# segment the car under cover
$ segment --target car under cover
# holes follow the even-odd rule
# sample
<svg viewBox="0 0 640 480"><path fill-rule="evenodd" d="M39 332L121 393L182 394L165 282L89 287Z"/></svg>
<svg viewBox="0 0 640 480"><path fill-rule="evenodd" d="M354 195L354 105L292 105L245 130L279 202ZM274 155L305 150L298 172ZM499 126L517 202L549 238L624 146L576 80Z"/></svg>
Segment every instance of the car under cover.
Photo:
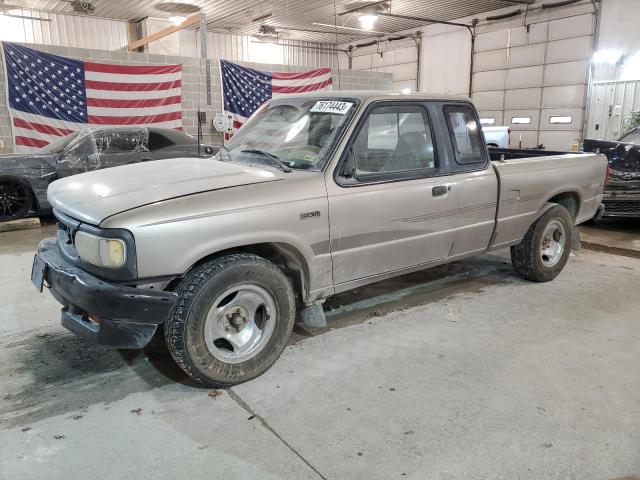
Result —
<svg viewBox="0 0 640 480"><path fill-rule="evenodd" d="M197 140L181 132L169 129L153 128L142 126L127 127L89 128L71 134L35 152L13 153L0 155L0 192L6 182L18 183L27 186L29 201L28 210L34 210L38 213L46 213L51 207L47 198L47 188L55 180L87 172L126 164L153 158L150 149L150 139L154 134L166 139L172 146L172 151L164 157L207 156L212 155L212 150L200 152L197 147ZM10 216L6 216L0 207L0 220L14 219Z"/></svg>

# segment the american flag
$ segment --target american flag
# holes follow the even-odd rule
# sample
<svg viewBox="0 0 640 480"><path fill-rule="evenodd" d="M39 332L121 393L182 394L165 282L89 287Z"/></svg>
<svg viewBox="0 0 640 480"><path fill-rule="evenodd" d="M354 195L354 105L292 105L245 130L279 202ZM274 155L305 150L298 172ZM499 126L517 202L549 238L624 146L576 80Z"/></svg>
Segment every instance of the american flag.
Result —
<svg viewBox="0 0 640 480"><path fill-rule="evenodd" d="M332 68L323 68L300 72L265 72L238 65L224 60L220 60L223 96L223 108L225 112L232 115L234 133L244 124L254 111L258 109L263 103L279 95L310 92L330 89L332 84Z"/></svg>
<svg viewBox="0 0 640 480"><path fill-rule="evenodd" d="M152 125L182 130L181 107L181 65L164 65L138 66L107 64L80 61L45 53L15 44L3 42L5 69L7 76L7 95L16 151L29 151L38 149L75 131L92 126Z"/></svg>

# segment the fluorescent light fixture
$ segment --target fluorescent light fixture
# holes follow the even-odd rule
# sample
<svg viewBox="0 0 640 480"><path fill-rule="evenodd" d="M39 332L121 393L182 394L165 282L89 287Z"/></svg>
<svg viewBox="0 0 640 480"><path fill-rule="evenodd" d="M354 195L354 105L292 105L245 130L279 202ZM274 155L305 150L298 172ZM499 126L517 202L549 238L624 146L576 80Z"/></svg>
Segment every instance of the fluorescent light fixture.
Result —
<svg viewBox="0 0 640 480"><path fill-rule="evenodd" d="M364 14L359 17L359 20L361 24L362 28L368 31L372 30L378 18L378 15L372 14Z"/></svg>
<svg viewBox="0 0 640 480"><path fill-rule="evenodd" d="M513 124L531 124L531 117L512 117L511 122Z"/></svg>
<svg viewBox="0 0 640 480"><path fill-rule="evenodd" d="M184 22L186 19L187 21L187 17L183 16L173 16L169 17L169 19L173 24L177 26Z"/></svg>
<svg viewBox="0 0 640 480"><path fill-rule="evenodd" d="M615 64L619 62L622 57L622 52L615 50L609 49L601 50L594 52L592 59L593 62L597 64Z"/></svg>
<svg viewBox="0 0 640 480"><path fill-rule="evenodd" d="M568 124L572 123L572 116L551 116L549 120L550 125L551 124Z"/></svg>
<svg viewBox="0 0 640 480"><path fill-rule="evenodd" d="M480 118L480 124L483 125L495 125L495 118L491 117L492 118Z"/></svg>
<svg viewBox="0 0 640 480"><path fill-rule="evenodd" d="M411 89L407 87L406 87L401 90L402 95L403 94L409 94L411 93Z"/></svg>
<svg viewBox="0 0 640 480"><path fill-rule="evenodd" d="M316 22L312 22L312 24L318 26L334 28L352 31L365 32L381 34L385 34L386 33L381 31L375 30L365 30L361 28L350 27L338 25L327 23Z"/></svg>

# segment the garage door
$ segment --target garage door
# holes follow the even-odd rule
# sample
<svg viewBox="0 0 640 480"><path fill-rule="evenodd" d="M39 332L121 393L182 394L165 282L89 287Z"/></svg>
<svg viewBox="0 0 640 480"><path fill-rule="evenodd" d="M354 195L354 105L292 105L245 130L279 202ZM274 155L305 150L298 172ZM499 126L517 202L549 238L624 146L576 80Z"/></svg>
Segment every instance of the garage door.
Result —
<svg viewBox="0 0 640 480"><path fill-rule="evenodd" d="M594 22L593 15L587 14L532 24L527 27L521 26L477 34L474 51L473 86L472 97L485 124L510 126L512 130L511 147L530 148L542 144L548 149L567 150L579 142L582 134L585 96L588 79L588 64L592 49Z"/></svg>
<svg viewBox="0 0 640 480"><path fill-rule="evenodd" d="M417 73L418 64L417 60L418 56L418 51L415 40L410 39L401 39L403 40L381 42L367 47L354 48L352 60L352 69L391 73L393 74L393 91L399 92L404 89L408 89L412 92L416 91Z"/></svg>

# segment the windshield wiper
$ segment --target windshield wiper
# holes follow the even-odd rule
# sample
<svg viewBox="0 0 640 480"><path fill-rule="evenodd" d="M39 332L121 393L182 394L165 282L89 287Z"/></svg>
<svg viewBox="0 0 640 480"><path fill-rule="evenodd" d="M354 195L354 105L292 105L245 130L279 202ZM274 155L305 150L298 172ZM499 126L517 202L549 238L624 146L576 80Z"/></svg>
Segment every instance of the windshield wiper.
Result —
<svg viewBox="0 0 640 480"><path fill-rule="evenodd" d="M248 153L257 154L261 155L270 160L275 165L282 169L284 172L289 173L292 169L282 161L277 155L258 149L246 149L241 151L241 153Z"/></svg>

